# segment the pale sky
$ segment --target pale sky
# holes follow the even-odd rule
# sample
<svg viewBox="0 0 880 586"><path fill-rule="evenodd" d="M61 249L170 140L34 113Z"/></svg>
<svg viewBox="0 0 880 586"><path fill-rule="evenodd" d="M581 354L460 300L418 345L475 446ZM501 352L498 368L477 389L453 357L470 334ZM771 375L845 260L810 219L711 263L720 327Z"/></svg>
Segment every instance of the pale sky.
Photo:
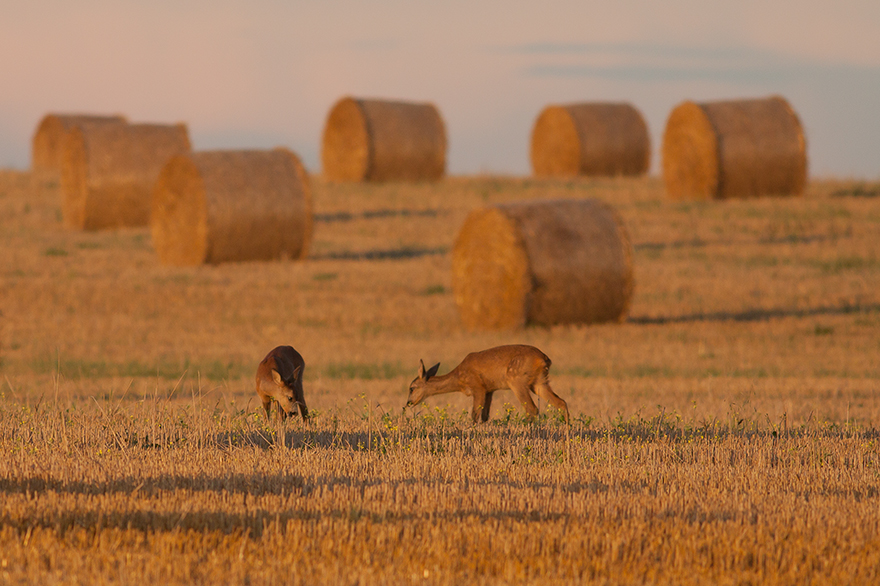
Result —
<svg viewBox="0 0 880 586"><path fill-rule="evenodd" d="M680 100L730 99L782 94L801 117L807 136L811 175L880 179L880 0L744 0L732 1L694 0L588 2L580 0L529 2L517 0L249 0L0 0L0 167L28 168L31 138L39 119L47 112L120 113L142 122L187 122L195 149L289 147L300 155L311 172L320 172L320 136L329 108L343 95L433 101L447 123L449 173L529 174L528 139L536 116L547 104L586 101L628 101L644 114L651 133L654 173L658 173L658 152L667 115Z"/></svg>

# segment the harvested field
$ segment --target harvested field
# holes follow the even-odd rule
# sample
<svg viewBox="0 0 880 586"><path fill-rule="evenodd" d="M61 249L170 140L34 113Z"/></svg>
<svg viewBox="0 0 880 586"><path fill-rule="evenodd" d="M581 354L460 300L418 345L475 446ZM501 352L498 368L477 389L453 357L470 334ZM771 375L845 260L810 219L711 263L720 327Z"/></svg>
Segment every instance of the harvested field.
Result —
<svg viewBox="0 0 880 586"><path fill-rule="evenodd" d="M876 583L880 575L880 464L878 457L880 410L880 188L872 182L811 181L802 197L680 202L668 200L657 178L544 180L489 177L448 178L436 183L330 184L313 177L314 233L309 260L175 267L159 265L147 227L84 233L63 228L57 179L2 170L0 180L0 445L0 582L57 584L161 581L165 584L270 583L600 583L715 584ZM635 289L626 321L618 325L528 327L518 332L470 332L459 321L451 286L452 244L466 216L478 206L533 199L602 199L620 212L632 240ZM570 429L550 413L529 424L509 393L497 393L490 423L472 426L466 396L436 396L415 410L401 412L420 357L447 372L470 351L507 343L535 344L552 358L551 383L572 412ZM253 370L268 350L281 343L293 344L306 359L305 393L314 423L266 423L253 387Z"/></svg>

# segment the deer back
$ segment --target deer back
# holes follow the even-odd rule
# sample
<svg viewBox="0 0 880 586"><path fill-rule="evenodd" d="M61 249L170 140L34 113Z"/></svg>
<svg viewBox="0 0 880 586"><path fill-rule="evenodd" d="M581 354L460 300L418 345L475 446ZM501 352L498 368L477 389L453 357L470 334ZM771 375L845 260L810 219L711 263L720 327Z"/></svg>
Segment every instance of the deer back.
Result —
<svg viewBox="0 0 880 586"><path fill-rule="evenodd" d="M524 345L506 345L468 354L455 370L459 371L461 376L479 376L485 383L487 387L497 386L507 382L511 377L525 376L530 379L549 369L550 360L543 352L532 346Z"/></svg>

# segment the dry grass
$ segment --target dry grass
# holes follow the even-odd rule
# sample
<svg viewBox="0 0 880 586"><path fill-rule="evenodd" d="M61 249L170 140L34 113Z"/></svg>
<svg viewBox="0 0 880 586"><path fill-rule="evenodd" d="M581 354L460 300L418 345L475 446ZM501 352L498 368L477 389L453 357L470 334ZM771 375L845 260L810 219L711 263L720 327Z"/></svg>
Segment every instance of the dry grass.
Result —
<svg viewBox="0 0 880 586"><path fill-rule="evenodd" d="M658 179L544 181L481 177L420 184L334 185L313 181L316 219L311 259L306 262L259 262L180 268L159 266L146 227L88 234L63 229L56 179L0 171L0 452L0 583L266 583L627 583L726 584L875 583L880 573L880 471L878 467L880 279L880 201L876 184L813 181L803 198L680 203L667 201ZM480 205L533 198L602 198L621 212L633 242L636 286L628 321L619 325L532 328L516 333L466 331L458 321L450 284L451 242L470 210ZM551 415L528 425L503 393L489 424L475 427L466 421L466 397L443 397L401 417L406 390L420 359L442 362L445 373L469 351L503 343L533 343L553 358L553 387L568 402L575 424L568 430ZM253 371L267 350L281 343L292 343L306 359L305 392L315 423L278 429L263 420L253 388Z"/></svg>
<svg viewBox="0 0 880 586"><path fill-rule="evenodd" d="M414 418L370 408L364 399L322 413L313 426L293 425L279 435L252 412L197 397L176 406L155 395L132 401L100 400L91 408L43 402L40 406L7 404L0 421L0 444L8 456L0 480L5 499L0 524L1 575L9 582L122 582L156 579L174 583L302 583L421 582L446 584L516 582L679 583L872 583L880 570L880 538L877 433L824 424L761 431L758 421L736 419L700 425L667 414L594 426L581 420L570 429L552 420L527 425L511 414L483 427L436 408Z"/></svg>

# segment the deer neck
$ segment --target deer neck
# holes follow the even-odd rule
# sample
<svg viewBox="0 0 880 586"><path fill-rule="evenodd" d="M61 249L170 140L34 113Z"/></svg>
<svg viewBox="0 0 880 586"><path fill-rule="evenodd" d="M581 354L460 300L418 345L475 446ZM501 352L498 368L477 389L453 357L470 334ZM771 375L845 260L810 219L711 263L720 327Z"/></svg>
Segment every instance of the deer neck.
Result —
<svg viewBox="0 0 880 586"><path fill-rule="evenodd" d="M434 376L429 379L426 388L426 395L430 396L460 391L459 377L457 373L454 371L444 375Z"/></svg>

